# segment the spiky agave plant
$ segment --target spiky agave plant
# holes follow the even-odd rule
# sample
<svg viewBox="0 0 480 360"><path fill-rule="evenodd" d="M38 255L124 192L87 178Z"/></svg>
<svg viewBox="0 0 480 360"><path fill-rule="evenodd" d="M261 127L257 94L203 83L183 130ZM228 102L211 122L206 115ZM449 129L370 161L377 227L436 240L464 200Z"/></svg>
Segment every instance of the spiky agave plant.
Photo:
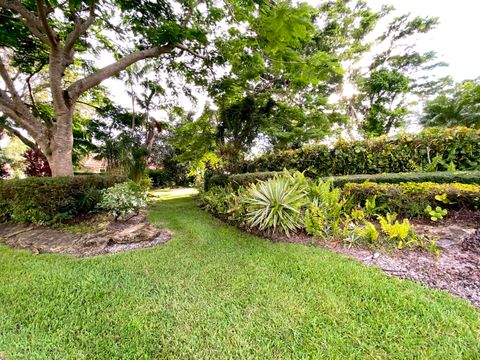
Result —
<svg viewBox="0 0 480 360"><path fill-rule="evenodd" d="M306 202L306 198L305 194L296 184L292 184L289 180L284 177L279 177L252 185L246 195L245 202L247 206L246 222L252 227L257 227L261 230L269 230L276 231L279 226L288 237L291 232L301 228L303 224L301 213L301 208Z"/></svg>

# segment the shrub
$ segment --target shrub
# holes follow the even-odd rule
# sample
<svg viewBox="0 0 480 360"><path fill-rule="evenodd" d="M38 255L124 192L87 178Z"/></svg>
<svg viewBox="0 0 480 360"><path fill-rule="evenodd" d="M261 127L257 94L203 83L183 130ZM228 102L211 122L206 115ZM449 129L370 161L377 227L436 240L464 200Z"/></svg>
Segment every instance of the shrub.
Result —
<svg viewBox="0 0 480 360"><path fill-rule="evenodd" d="M4 180L0 181L0 221L5 222L12 221L25 223L55 223L68 219L78 214L96 210L96 206L100 199L97 190L105 189L125 180L123 177L95 175L91 176L57 177L33 177L22 179Z"/></svg>
<svg viewBox="0 0 480 360"><path fill-rule="evenodd" d="M306 211L305 216L305 228L308 234L318 236L325 239L331 236L336 237L340 235L341 216L342 216L344 201L340 190L334 187L331 182L324 182L320 180L317 184L313 184L309 190L309 196L311 200L311 204Z"/></svg>
<svg viewBox="0 0 480 360"><path fill-rule="evenodd" d="M436 172L395 173L375 174L371 175L365 174L325 177L320 178L324 181L331 181L334 186L338 187L342 187L347 183L359 183L368 182L387 183L420 182L449 183L457 182L469 184L480 184L480 171L440 171ZM260 172L256 173L233 174L229 176L223 175L215 175L210 178L209 183L216 186L230 186L234 187L241 186L247 186L258 181L264 181L279 175L282 172Z"/></svg>
<svg viewBox="0 0 480 360"><path fill-rule="evenodd" d="M364 204L366 200L375 197L377 207L384 213L388 211L398 213L405 216L424 216L424 210L429 206L435 206L440 205L449 209L462 209L477 210L480 206L480 185L454 183L448 184L440 184L428 182L422 183L415 183L411 182L396 184L382 184L367 182L362 184L349 183L344 186L343 191L345 196L349 198L350 204Z"/></svg>
<svg viewBox="0 0 480 360"><path fill-rule="evenodd" d="M22 155L25 159L26 168L25 172L28 176L41 177L48 176L46 177L52 176L51 170L49 164L47 160L40 150L35 150L29 149Z"/></svg>
<svg viewBox="0 0 480 360"><path fill-rule="evenodd" d="M117 184L103 191L103 198L99 205L99 207L108 211L113 216L116 222L121 217L125 217L131 215L138 214L141 208L146 207L146 202L147 192L138 184L132 181Z"/></svg>
<svg viewBox="0 0 480 360"><path fill-rule="evenodd" d="M261 230L269 230L276 231L279 227L288 237L292 231L302 228L303 224L301 216L301 208L306 202L306 196L298 184L292 184L291 179L284 177L279 177L254 185L252 184L246 195L245 202L247 204L246 217L246 222L252 227L257 227Z"/></svg>
<svg viewBox="0 0 480 360"><path fill-rule="evenodd" d="M409 172L415 172L428 169L428 171L443 170L474 170L479 170L480 148L480 131L466 128L439 129L429 128L418 134L408 134L390 138L382 137L352 142L339 141L332 148L325 145L306 146L299 149L272 153L263 155L251 161L245 161L238 165L238 172L244 173L274 171L280 171L285 168L303 171L310 177L320 177L334 175L369 174Z"/></svg>

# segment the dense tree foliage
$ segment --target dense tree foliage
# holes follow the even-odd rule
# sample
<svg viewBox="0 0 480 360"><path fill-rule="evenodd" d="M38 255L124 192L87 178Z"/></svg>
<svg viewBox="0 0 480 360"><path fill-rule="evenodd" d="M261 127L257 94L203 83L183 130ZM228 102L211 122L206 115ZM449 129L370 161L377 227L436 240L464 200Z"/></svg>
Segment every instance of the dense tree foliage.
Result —
<svg viewBox="0 0 480 360"><path fill-rule="evenodd" d="M136 178L149 166L161 166L165 163L185 164L193 173L221 167L226 172L234 171L237 163L252 153L252 149L285 150L320 141L345 130L366 136L387 134L407 123L412 104L438 90L447 81L433 78L431 70L444 64L437 61L435 52L419 53L414 46L415 39L435 28L439 20L408 15L393 16L393 8L386 5L375 11L365 0L324 0L316 8L304 3L226 0L211 2L155 1L85 1L69 2L0 0L0 45L1 49L0 130L20 139L35 152L40 150L50 165L54 176L73 174L73 165L91 151L108 161L110 171L124 170ZM443 100L445 111L458 111L457 120L441 120L446 124L475 124L474 103L466 104L475 98L474 90L463 98L452 89L428 104L439 109ZM100 86L100 82L113 77L120 79L130 100L119 105L113 102L107 88ZM112 59L109 65L97 68L100 59Z"/></svg>
<svg viewBox="0 0 480 360"><path fill-rule="evenodd" d="M445 89L435 98L425 103L424 114L421 120L421 124L426 127L436 126L441 127L446 127L463 126L475 128L480 128L480 78L473 80L468 80L449 88Z"/></svg>

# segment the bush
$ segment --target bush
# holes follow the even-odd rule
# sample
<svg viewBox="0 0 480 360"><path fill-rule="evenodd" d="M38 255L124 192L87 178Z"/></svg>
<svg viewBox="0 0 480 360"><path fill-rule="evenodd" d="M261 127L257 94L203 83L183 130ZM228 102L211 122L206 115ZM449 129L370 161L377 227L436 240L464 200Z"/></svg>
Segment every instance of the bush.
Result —
<svg viewBox="0 0 480 360"><path fill-rule="evenodd" d="M269 230L276 231L279 227L288 237L291 231L294 231L303 227L303 220L300 213L302 206L306 204L306 195L298 183L292 183L291 179L284 177L279 177L254 185L252 184L246 195L245 202L247 204L246 221L251 227L257 227L261 230Z"/></svg>
<svg viewBox="0 0 480 360"><path fill-rule="evenodd" d="M35 150L29 149L22 155L25 159L26 168L25 172L28 176L41 177L47 176L48 177L52 176L51 170L48 162L46 158L40 150Z"/></svg>
<svg viewBox="0 0 480 360"><path fill-rule="evenodd" d="M94 211L100 199L98 190L106 189L126 179L122 177L93 175L94 176L54 177L32 177L24 179L4 180L0 181L0 221L5 222L36 223L36 224L61 222L78 214Z"/></svg>
<svg viewBox="0 0 480 360"><path fill-rule="evenodd" d="M347 183L357 183L368 182L387 183L420 182L449 183L457 182L468 184L480 184L480 171L444 171L442 172L428 172L406 173L390 173L369 175L365 174L328 177L322 177L321 181L331 181L334 186L338 187L342 187ZM215 175L210 178L209 182L209 186L230 186L234 187L241 186L247 186L252 183L267 180L274 177L281 172L259 172L255 173L234 174L229 176L221 175Z"/></svg>
<svg viewBox="0 0 480 360"><path fill-rule="evenodd" d="M349 198L349 204L355 205L360 204L364 204L368 199L375 198L378 209L382 209L382 212L395 212L404 216L425 216L425 209L429 206L438 206L449 209L461 209L478 210L480 206L480 185L454 183L448 184L439 184L430 182L418 183L409 182L398 184L382 184L367 182L362 184L349 183L344 186L343 191L345 196Z"/></svg>
<svg viewBox="0 0 480 360"><path fill-rule="evenodd" d="M480 130L462 128L442 129L430 128L418 134L408 134L391 138L381 137L366 140L351 142L340 141L331 148L325 145L306 146L299 149L266 154L251 161L245 161L238 165L238 172L244 173L272 171L280 171L285 168L303 171L310 177L319 177L335 175L369 174L448 170L478 170L480 155Z"/></svg>
<svg viewBox="0 0 480 360"><path fill-rule="evenodd" d="M146 201L147 193L143 187L132 181L117 184L103 191L103 198L99 205L99 207L108 211L113 216L116 222L120 217L124 217L135 214L138 214L140 209L146 206Z"/></svg>

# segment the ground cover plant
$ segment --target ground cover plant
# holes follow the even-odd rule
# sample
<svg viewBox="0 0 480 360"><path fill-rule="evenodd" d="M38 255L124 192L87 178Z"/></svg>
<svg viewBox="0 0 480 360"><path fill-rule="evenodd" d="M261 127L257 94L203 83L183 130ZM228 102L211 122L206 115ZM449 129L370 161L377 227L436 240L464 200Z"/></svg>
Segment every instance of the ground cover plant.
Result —
<svg viewBox="0 0 480 360"><path fill-rule="evenodd" d="M37 255L0 246L0 353L8 360L31 358L40 359L62 358L91 359L148 358L315 358L423 358L474 359L480 355L480 314L471 305L446 293L408 281L387 276L377 269L366 267L350 259L323 249L295 244L269 242L222 223L197 207L188 194L167 192L164 199L150 206L150 220L155 224L172 230L174 235L171 241L159 247L114 255L82 259L58 255Z"/></svg>
<svg viewBox="0 0 480 360"><path fill-rule="evenodd" d="M289 237L292 232L303 231L321 240L339 240L349 244L360 244L372 246L392 245L399 249L407 248L426 250L438 254L439 250L436 246L436 239L432 237L428 239L416 233L408 219L397 220L397 213L403 217L408 215L438 217L445 215L443 208L433 215L428 207L438 202L458 208L476 208L480 186L475 185L422 183L380 184L371 183L357 184L346 184L343 189L336 188L331 181L315 180L305 177L303 173L284 170L270 179L251 184L247 187L215 187L199 195L202 206L223 218L244 227L268 233L282 232Z"/></svg>

